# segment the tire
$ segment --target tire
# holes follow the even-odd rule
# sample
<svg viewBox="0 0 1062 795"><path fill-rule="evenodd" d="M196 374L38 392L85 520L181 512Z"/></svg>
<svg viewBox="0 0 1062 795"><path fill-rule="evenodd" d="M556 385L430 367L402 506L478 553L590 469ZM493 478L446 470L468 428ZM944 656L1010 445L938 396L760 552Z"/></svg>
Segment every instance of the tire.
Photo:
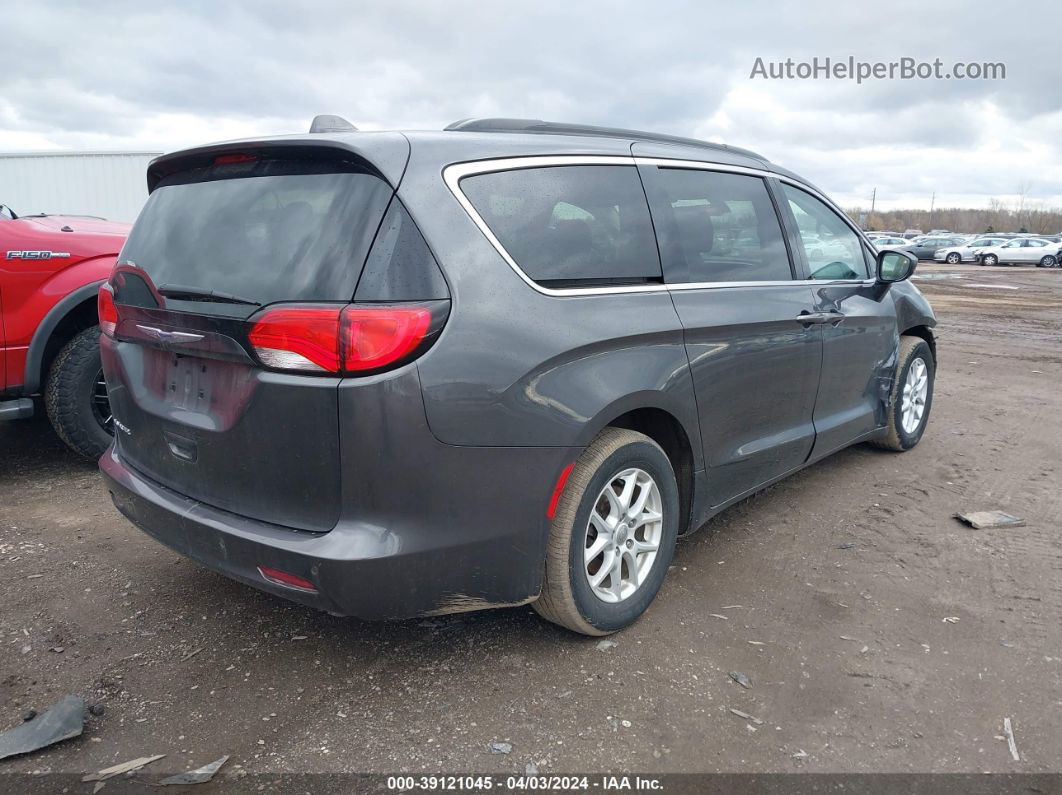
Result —
<svg viewBox="0 0 1062 795"><path fill-rule="evenodd" d="M923 435L930 416L935 378L935 362L929 345L922 338L911 336L902 336L900 340L897 369L888 407L887 434L882 438L871 443L880 448L898 452L907 451L917 445ZM905 391L912 369L918 368L918 361L923 364L926 381L926 387L923 398L922 412L916 425L904 425Z"/></svg>
<svg viewBox="0 0 1062 795"><path fill-rule="evenodd" d="M946 255L945 260L948 264L959 264L961 261L961 255L955 252L952 252Z"/></svg>
<svg viewBox="0 0 1062 795"><path fill-rule="evenodd" d="M672 559L678 532L680 505L677 482L670 460L658 444L645 435L627 429L606 428L579 457L566 482L553 519L547 549L543 590L533 607L543 618L581 634L596 636L609 634L627 627L644 613L660 589ZM625 493L621 490L615 503L608 499L604 489L611 488L613 493L632 478L636 478L630 502L635 503L648 490L647 510L657 505L661 519L625 530L626 525L613 525L617 535L606 536L591 525L591 512L608 509L608 516L597 512L596 524L615 515ZM596 593L588 578L601 572L615 555L613 540L618 534L621 550L637 549L637 544L658 540L654 558L650 552L634 552L634 558L648 566L638 585L624 581L624 572L631 578L630 552L621 553L618 583L612 566L598 587L618 600L610 603ZM606 546L594 558L586 562L587 544L600 541ZM656 487L655 493L641 484L645 481L638 475L621 476L633 471L652 479Z"/></svg>
<svg viewBox="0 0 1062 795"><path fill-rule="evenodd" d="M1038 267L1050 268L1055 266L1057 261L1056 257L1052 255L1046 255L1038 262Z"/></svg>
<svg viewBox="0 0 1062 795"><path fill-rule="evenodd" d="M998 256L992 254L988 254L983 256L980 261L980 264L986 266L996 266L999 262Z"/></svg>
<svg viewBox="0 0 1062 795"><path fill-rule="evenodd" d="M96 391L102 375L99 347L100 327L94 326L81 332L62 348L49 369L45 384L44 399L49 420L60 439L76 453L90 459L98 459L111 443L112 422L104 393L98 401Z"/></svg>

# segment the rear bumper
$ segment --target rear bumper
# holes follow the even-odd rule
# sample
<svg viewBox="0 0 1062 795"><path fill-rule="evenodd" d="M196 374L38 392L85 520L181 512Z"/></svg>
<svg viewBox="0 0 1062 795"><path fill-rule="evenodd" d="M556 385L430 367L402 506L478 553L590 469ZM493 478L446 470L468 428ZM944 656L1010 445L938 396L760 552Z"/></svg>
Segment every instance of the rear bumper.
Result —
<svg viewBox="0 0 1062 795"><path fill-rule="evenodd" d="M138 528L173 550L231 578L276 595L334 614L371 620L400 618L515 605L532 601L540 591L548 522L544 516L549 494L548 482L569 455L567 448L509 448L512 467L526 474L541 471L545 485L538 498L523 505L501 486L477 480L479 465L498 469L498 449L449 448L465 459L467 477L459 480L474 484L465 494L455 494L450 518L403 516L390 529L371 521L343 520L327 534L300 531L244 517L194 501L147 478L125 464L113 446L100 460L100 469L115 506ZM261 577L259 566L277 569L314 582L316 593L278 585ZM417 484L416 488L431 488L431 484ZM524 477L524 486L535 477ZM472 510L463 513L462 503Z"/></svg>

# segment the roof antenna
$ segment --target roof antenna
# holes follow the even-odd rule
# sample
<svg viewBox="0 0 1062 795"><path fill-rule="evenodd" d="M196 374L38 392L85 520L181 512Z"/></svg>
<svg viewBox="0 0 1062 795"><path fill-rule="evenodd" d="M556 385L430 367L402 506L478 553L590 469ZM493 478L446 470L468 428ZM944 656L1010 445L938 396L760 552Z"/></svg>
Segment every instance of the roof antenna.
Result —
<svg viewBox="0 0 1062 795"><path fill-rule="evenodd" d="M341 116L329 114L321 114L315 116L312 121L309 132L312 133L330 133L353 132L357 131L357 128Z"/></svg>

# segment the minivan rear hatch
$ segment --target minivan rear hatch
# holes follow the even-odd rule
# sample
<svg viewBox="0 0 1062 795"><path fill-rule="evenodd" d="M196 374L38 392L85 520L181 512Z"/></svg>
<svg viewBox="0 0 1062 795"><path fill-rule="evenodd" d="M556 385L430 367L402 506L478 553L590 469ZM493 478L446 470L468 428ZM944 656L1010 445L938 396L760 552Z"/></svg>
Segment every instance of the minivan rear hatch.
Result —
<svg viewBox="0 0 1062 795"><path fill-rule="evenodd" d="M106 308L101 294L101 321L113 315L116 325L102 349L112 409L116 420L116 447L123 461L146 476L193 499L249 517L304 530L328 531L338 520L341 500L337 374L280 372L264 367L251 342L256 320L268 308L314 309L326 317L351 301L367 255L395 190L370 164L353 155L304 147L290 150L211 153L163 176L152 192L123 249L109 284L114 306Z"/></svg>

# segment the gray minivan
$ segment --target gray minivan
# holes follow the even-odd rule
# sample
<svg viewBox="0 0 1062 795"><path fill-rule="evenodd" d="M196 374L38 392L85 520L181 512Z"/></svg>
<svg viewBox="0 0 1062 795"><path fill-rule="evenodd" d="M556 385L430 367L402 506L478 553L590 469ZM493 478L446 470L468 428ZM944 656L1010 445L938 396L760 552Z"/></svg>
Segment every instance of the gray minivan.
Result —
<svg viewBox="0 0 1062 795"><path fill-rule="evenodd" d="M733 503L845 446L864 441L898 452L917 445L929 420L936 360L933 311L908 279L916 264L905 251L878 250L815 186L749 151L687 139L622 130L507 119L461 121L439 132L333 131L203 146L159 157L148 167L149 198L100 297L101 352L117 433L100 466L116 507L142 530L179 552L248 585L330 612L370 619L410 617L530 603L546 618L583 634L621 630L647 609L666 575L677 539Z"/></svg>

